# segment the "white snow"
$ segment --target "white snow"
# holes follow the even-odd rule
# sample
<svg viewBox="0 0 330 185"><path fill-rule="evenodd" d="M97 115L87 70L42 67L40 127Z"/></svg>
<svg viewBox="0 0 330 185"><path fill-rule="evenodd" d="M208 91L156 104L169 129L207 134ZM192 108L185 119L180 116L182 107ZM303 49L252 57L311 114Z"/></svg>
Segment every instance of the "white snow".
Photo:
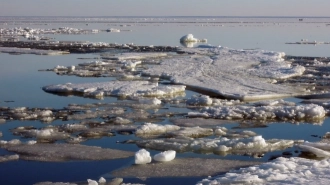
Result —
<svg viewBox="0 0 330 185"><path fill-rule="evenodd" d="M163 86L158 86L158 83L153 83L146 81L111 81L109 82L100 82L90 83L74 84L70 83L54 85L44 86L43 90L47 92L60 93L81 93L87 96L101 96L105 95L110 96L110 95L117 96L160 96L173 95L177 93L181 93L185 91L185 86L181 85Z"/></svg>
<svg viewBox="0 0 330 185"><path fill-rule="evenodd" d="M186 101L187 104L190 105L196 105L194 106L199 105L204 106L211 105L213 101L212 100L210 97L206 95L202 95L198 96L199 95L195 95L193 96Z"/></svg>
<svg viewBox="0 0 330 185"><path fill-rule="evenodd" d="M272 52L260 50L238 50L221 47L211 47L207 48L183 48L182 50L188 53L194 53L195 55L182 56L162 59L160 65L151 66L146 70L142 72L146 75L157 76L169 79L174 83L186 85L192 88L223 96L227 98L245 100L255 100L285 97L305 94L306 90L300 87L280 84L272 84L269 79L282 79L301 75L304 70L303 66L293 66L287 61L283 61L284 53L278 52Z"/></svg>
<svg viewBox="0 0 330 185"><path fill-rule="evenodd" d="M135 164L145 164L150 163L152 159L149 152L147 150L143 149L139 150L139 151L135 153Z"/></svg>
<svg viewBox="0 0 330 185"><path fill-rule="evenodd" d="M155 161L162 162L166 162L174 160L174 159L176 155L176 151L172 150L168 150L170 151L166 151L156 154L156 156L155 154L153 158Z"/></svg>
<svg viewBox="0 0 330 185"><path fill-rule="evenodd" d="M242 168L238 170L233 170L223 175L213 178L204 179L195 185L204 185L227 184L234 184L249 185L254 184L258 185L265 184L283 185L290 184L295 184L299 185L303 184L326 185L330 183L330 179L328 178L330 165L330 159L318 161L301 158L291 157L293 158L277 158L276 160L259 165L246 168Z"/></svg>

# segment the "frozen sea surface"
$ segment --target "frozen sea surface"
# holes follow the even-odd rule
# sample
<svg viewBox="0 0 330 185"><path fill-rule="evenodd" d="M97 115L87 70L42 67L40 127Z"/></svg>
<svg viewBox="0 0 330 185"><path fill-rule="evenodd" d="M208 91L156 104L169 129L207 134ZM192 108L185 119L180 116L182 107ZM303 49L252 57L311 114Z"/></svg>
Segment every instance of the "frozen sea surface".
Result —
<svg viewBox="0 0 330 185"><path fill-rule="evenodd" d="M116 58L115 53L103 54L74 54L54 56L0 53L0 84L3 88L0 92L0 120L1 142L0 157L4 162L0 163L3 184L33 184L39 182L68 182L85 185L88 179L97 180L104 176L108 182L116 176L124 176L124 183L155 184L185 184L208 183L222 180L230 175L231 181L247 179L272 183L289 183L314 181L320 184L328 182L325 177L328 160L318 161L328 154L328 145L317 143L323 138L322 143L326 143L327 133L330 129L328 100L308 100L302 104L300 99L292 97L284 100L249 102L219 99L185 89L183 95L153 98L139 97L124 99L112 96L96 97L45 93L41 88L53 84L101 84L123 79L116 76L81 77L57 72L37 71L41 69L52 69L56 66L63 66L67 69L77 66L95 65L89 68L94 70L98 67L110 63L116 70L124 65L125 81L119 83L131 83L135 81L141 85L141 80L159 81L157 85L165 87L169 85L169 81L187 83L192 79L178 78L178 74L189 78L199 74L199 86L206 86L228 94L243 94L250 89L251 94L264 92L253 88L261 84L271 92L293 94L307 87L312 91L319 92L319 86L327 84L327 61L321 62L316 59L304 64L304 59L300 64L295 60L283 61L283 52L287 55L322 57L328 55L329 45L287 45L286 42L296 42L304 39L328 42L328 30L329 18L305 18L300 22L299 18L211 17L91 17L49 17L45 18L35 17L24 18L10 17L0 17L0 29L14 29L14 27L47 29L65 27L89 30L99 30L99 32L84 34L71 34L41 35L65 41L80 41L103 42L125 44L177 46L182 36L191 33L198 38L206 38L209 42L198 49L193 48L189 54L179 55L168 54L164 55L155 54L153 59L140 58L141 62L132 58ZM166 163L153 163L135 167L133 154L141 149L138 145L146 144L151 157L170 149L189 147L189 152L177 152L174 160ZM219 88L218 82L209 83L210 78L202 75L218 74L220 69L229 72L219 80L240 75L241 79L232 78L235 83L245 81L247 77L254 79L253 84L249 83L244 89L226 88ZM167 76L167 80L159 79L152 75L154 79L140 78L137 74L144 69L151 74L152 70L160 70L154 74ZM126 152L128 158L120 159L112 159L111 153L113 149ZM310 84L299 87L293 83L321 81L314 89ZM86 156L89 150L102 153L101 156ZM142 180L131 177L138 174L149 178ZM277 84L274 80L279 82L292 80L293 84ZM225 118L240 116L244 119L221 119L221 115ZM120 29L120 32L106 32L109 28ZM221 176L208 178L209 175L217 175L221 172L226 173ZM215 116L219 119L204 119L206 114L210 117ZM38 162L43 159L62 162ZM164 145L152 148L157 141ZM223 169L223 162L228 162L228 168ZM189 113L194 116L203 118L187 118ZM261 170L268 171L270 175L261 174ZM264 116L270 115L270 119L258 119ZM137 71L126 72L136 66ZM177 70L166 69L166 64ZM53 154L62 149L61 155ZM208 160L208 168L202 164ZM231 61L235 67L226 65ZM280 156L289 157L272 160ZM122 57L133 56L126 53ZM166 129L167 124L174 129ZM121 63L115 60L128 60ZM254 167L246 167L256 164L261 164ZM18 171L21 178L16 178ZM53 139L46 138L56 135ZM324 86L323 91L328 89Z"/></svg>

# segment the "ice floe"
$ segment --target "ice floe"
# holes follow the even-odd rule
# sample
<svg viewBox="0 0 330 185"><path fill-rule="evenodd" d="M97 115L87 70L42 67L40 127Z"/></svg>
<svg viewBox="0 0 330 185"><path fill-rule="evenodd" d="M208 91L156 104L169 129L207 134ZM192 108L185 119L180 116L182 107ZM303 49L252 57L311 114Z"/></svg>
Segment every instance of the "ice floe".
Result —
<svg viewBox="0 0 330 185"><path fill-rule="evenodd" d="M91 97L107 95L108 96L120 96L124 97L129 96L163 96L170 95L183 92L185 91L185 86L181 85L167 86L158 86L158 83L151 83L147 81L133 81L135 82L127 81L111 81L109 82L83 83L84 84L73 84L69 83L65 84L51 85L43 87L43 90L47 92L58 93L78 93L82 94L86 96L93 96Z"/></svg>
<svg viewBox="0 0 330 185"><path fill-rule="evenodd" d="M261 136L252 136L254 137L242 138L231 138L231 139L224 137L217 139L212 139L202 138L198 139L186 138L180 138L158 139L140 140L136 142L137 146L151 149L164 151L169 150L174 150L178 152L187 152L191 151L195 152L212 153L223 155L229 154L229 153L241 155L253 155L253 153L262 153L267 152L284 149L290 147L294 145L295 141L291 140L287 140L275 139L266 140ZM300 142L299 140L295 142Z"/></svg>
<svg viewBox="0 0 330 185"><path fill-rule="evenodd" d="M158 58L167 56L167 53L154 53L156 52L150 53L137 53L131 52L129 53L122 53L114 55L104 54L101 55L102 59L115 60L121 60L119 61L128 60L133 60L131 59L140 60L150 58Z"/></svg>
<svg viewBox="0 0 330 185"><path fill-rule="evenodd" d="M328 178L330 163L329 159L320 161L318 161L301 158L291 157L293 158L279 158L271 162L269 162L259 165L246 168L242 168L238 170L232 170L225 174L212 178L204 179L196 184L197 185L229 184L240 184L244 185L253 184L300 184L329 184L330 182L329 178Z"/></svg>
<svg viewBox="0 0 330 185"><path fill-rule="evenodd" d="M14 145L2 145L2 147L9 151L17 153L20 155L20 159L28 160L45 161L56 161L79 160L105 160L122 158L126 158L134 155L133 152L124 151L112 149L107 149L99 147L91 146L87 146L75 144L37 144L31 145L19 144Z"/></svg>
<svg viewBox="0 0 330 185"><path fill-rule="evenodd" d="M24 54L28 54L45 55L58 55L69 54L69 52L65 51L47 50L36 49L24 48L6 47L0 47L0 52L7 53Z"/></svg>
<svg viewBox="0 0 330 185"><path fill-rule="evenodd" d="M306 94L305 89L281 84L271 84L269 79L282 79L300 75L304 72L304 68L298 65L294 66L290 65L290 62L283 60L284 53L278 52L272 52L260 50L238 50L221 47L213 47L209 48L190 48L182 49L183 52L190 53L194 53L195 55L182 56L162 59L160 65L150 66L150 68L144 71L143 74L152 76L156 76L169 79L174 83L186 85L193 89L228 98L244 100L256 100L283 97Z"/></svg>
<svg viewBox="0 0 330 185"><path fill-rule="evenodd" d="M8 155L4 156L0 156L0 163L3 162L5 162L17 160L19 159L19 155Z"/></svg>
<svg viewBox="0 0 330 185"><path fill-rule="evenodd" d="M200 39L194 38L193 34L188 34L186 35L181 37L180 40L181 43L198 42L207 42L207 39Z"/></svg>
<svg viewBox="0 0 330 185"><path fill-rule="evenodd" d="M138 136L143 136L143 137L159 135L164 134L168 132L169 132L181 129L179 128L181 127L174 125L162 125L150 123L146 123L143 125L138 127L135 133Z"/></svg>
<svg viewBox="0 0 330 185"><path fill-rule="evenodd" d="M185 177L210 176L216 175L220 173L229 171L230 169L249 166L253 165L260 164L260 162L254 161L249 161L227 160L219 159L197 158L177 158L172 161L165 164L163 163L151 163L147 165L132 165L126 168L119 169L112 172L111 171L111 175L118 177Z"/></svg>

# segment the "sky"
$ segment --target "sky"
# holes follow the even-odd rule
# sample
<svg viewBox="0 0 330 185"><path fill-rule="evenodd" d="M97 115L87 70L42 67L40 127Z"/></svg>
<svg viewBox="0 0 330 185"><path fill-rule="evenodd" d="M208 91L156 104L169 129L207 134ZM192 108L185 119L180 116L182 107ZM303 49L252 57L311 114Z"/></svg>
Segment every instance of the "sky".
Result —
<svg viewBox="0 0 330 185"><path fill-rule="evenodd" d="M330 0L0 0L0 16L321 16L330 17Z"/></svg>

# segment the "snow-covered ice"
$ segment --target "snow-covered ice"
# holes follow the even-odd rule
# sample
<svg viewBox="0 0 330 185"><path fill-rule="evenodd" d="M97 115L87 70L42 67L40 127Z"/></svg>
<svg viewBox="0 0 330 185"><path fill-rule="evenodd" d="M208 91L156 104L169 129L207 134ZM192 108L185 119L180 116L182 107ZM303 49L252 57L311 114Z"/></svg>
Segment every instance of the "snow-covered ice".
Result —
<svg viewBox="0 0 330 185"><path fill-rule="evenodd" d="M165 133L180 129L180 127L175 125L163 125L150 123L146 123L143 125L138 127L135 134L138 136L158 135L164 134L166 134Z"/></svg>
<svg viewBox="0 0 330 185"><path fill-rule="evenodd" d="M184 92L186 87L182 85L164 86L158 86L158 83L153 83L146 81L111 81L109 82L101 82L89 83L75 84L69 83L65 84L51 85L43 87L43 90L47 92L58 93L80 93L86 96L99 96L97 95L103 96L103 94L109 96L124 96L122 97L131 96L161 96L172 95L178 93Z"/></svg>
<svg viewBox="0 0 330 185"><path fill-rule="evenodd" d="M162 162L166 162L174 160L174 159L176 155L176 151L172 150L168 150L170 151L166 151L156 154L156 156L155 154L153 158L155 161Z"/></svg>
<svg viewBox="0 0 330 185"><path fill-rule="evenodd" d="M139 151L135 153L135 164L145 164L150 163L152 159L150 155L150 152L146 151L148 150L142 149L140 150Z"/></svg>
<svg viewBox="0 0 330 185"><path fill-rule="evenodd" d="M135 59L136 60L140 60L150 58L158 58L167 56L167 53L154 53L156 52L150 53L135 53L131 52L129 53L123 53L117 54L113 56L114 55L103 54L101 55L102 59L119 60L131 60Z"/></svg>
<svg viewBox="0 0 330 185"><path fill-rule="evenodd" d="M280 84L276 84L270 83L271 79L279 79L288 78L301 75L304 71L304 67L290 65L290 62L283 60L284 53L278 52L272 52L260 50L238 50L221 47L211 47L209 48L184 48L183 51L189 53L195 53L195 55L184 56L161 59L161 64L153 66L142 72L146 75L155 76L170 79L173 83L186 85L193 89L201 90L210 94L218 95L223 97L244 100L255 100L294 96L306 94L305 89L299 87Z"/></svg>
<svg viewBox="0 0 330 185"><path fill-rule="evenodd" d="M195 185L203 185L226 184L240 184L245 185L256 184L275 184L273 185L296 184L298 185L305 184L325 185L330 183L330 181L328 177L330 164L330 160L329 159L318 161L301 158L291 157L293 158L278 158L271 162L269 162L259 165L246 168L242 168L238 170L232 170L223 175L218 176L214 178L203 179Z"/></svg>
<svg viewBox="0 0 330 185"><path fill-rule="evenodd" d="M287 121L293 120L294 121L304 120L307 121L314 121L321 120L325 117L326 113L323 107L318 105L312 104L304 104L306 105L288 106L248 106L244 105L234 106L225 106L211 107L207 107L196 113L192 112L188 113L188 117L189 116L195 117L201 115L203 117L232 120L237 119L242 119L265 120L271 120L275 119Z"/></svg>

